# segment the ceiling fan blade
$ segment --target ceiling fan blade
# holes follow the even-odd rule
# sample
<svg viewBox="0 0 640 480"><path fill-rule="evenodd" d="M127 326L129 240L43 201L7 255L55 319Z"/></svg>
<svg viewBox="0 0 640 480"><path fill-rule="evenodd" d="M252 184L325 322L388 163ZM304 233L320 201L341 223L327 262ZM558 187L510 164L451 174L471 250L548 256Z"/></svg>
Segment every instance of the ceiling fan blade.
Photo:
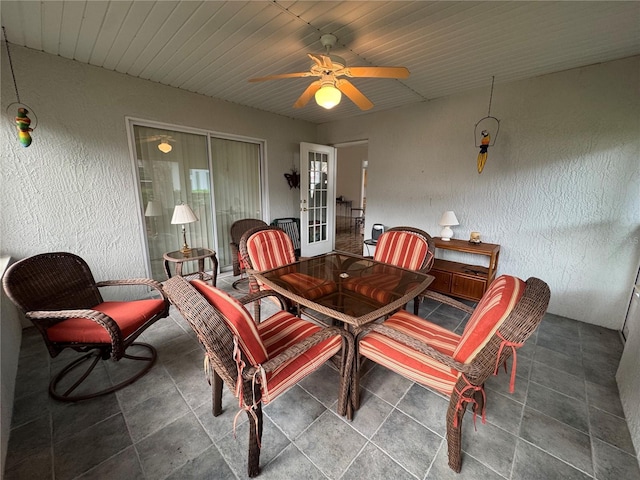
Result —
<svg viewBox="0 0 640 480"><path fill-rule="evenodd" d="M361 77L384 78L408 78L410 73L408 69L404 67L375 67L358 66L354 67L349 67L344 69L344 75L351 77Z"/></svg>
<svg viewBox="0 0 640 480"><path fill-rule="evenodd" d="M320 88L321 86L321 82L322 81L318 80L311 83L307 88L301 95L294 104L294 108L300 108L304 107Z"/></svg>
<svg viewBox="0 0 640 480"><path fill-rule="evenodd" d="M318 55L313 55L315 54L307 53L308 57L312 59L319 67L324 67L323 60L320 59Z"/></svg>
<svg viewBox="0 0 640 480"><path fill-rule="evenodd" d="M309 72L297 72L295 73L290 73L271 75L264 77L253 78L248 80L250 82L257 82L275 79L292 78L305 77L313 75Z"/></svg>
<svg viewBox="0 0 640 480"><path fill-rule="evenodd" d="M359 107L362 110L368 110L373 107L373 103L356 88L352 83L345 79L337 79L335 84L337 88Z"/></svg>

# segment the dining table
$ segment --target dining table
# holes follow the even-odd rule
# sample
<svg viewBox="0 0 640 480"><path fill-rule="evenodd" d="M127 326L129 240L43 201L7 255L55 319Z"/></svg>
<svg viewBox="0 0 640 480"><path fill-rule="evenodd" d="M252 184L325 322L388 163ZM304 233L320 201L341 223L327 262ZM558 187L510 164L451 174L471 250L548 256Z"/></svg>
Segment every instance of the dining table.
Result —
<svg viewBox="0 0 640 480"><path fill-rule="evenodd" d="M296 262L262 272L251 272L259 283L273 290L309 312L311 318L318 320L318 314L337 324L342 324L355 338L364 326L386 316L403 307L426 289L435 278L431 275L376 261L371 258L343 252L333 252L301 259ZM358 378L351 372L344 372L352 378ZM349 407L349 418L353 416L353 409Z"/></svg>

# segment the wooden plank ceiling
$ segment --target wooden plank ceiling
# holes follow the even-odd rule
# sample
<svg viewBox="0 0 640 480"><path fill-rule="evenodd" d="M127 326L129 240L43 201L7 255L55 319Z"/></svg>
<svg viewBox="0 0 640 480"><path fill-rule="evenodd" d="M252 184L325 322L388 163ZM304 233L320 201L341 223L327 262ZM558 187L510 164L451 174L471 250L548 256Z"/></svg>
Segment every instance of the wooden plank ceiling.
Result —
<svg viewBox="0 0 640 480"><path fill-rule="evenodd" d="M426 101L480 87L489 89L494 75L497 94L500 84L582 66L640 54L640 2L574 2L481 2L377 1L373 2L239 1L12 1L2 0L1 19L11 43L159 83L317 124L364 113L345 97L335 109L325 110L311 101L302 109L293 109L293 103L314 78L295 78L248 84L247 79L270 74L307 71L311 63L306 53L321 53L320 35L331 32L339 39L333 53L343 57L349 66L406 66L412 74L405 80L358 78L351 80L374 104L373 112Z"/></svg>

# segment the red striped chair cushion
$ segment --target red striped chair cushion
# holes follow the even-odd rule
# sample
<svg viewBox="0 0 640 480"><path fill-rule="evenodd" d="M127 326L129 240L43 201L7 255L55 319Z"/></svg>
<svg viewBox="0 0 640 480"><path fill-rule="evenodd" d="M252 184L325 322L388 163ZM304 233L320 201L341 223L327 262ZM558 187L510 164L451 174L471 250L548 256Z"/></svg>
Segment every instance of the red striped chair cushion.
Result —
<svg viewBox="0 0 640 480"><path fill-rule="evenodd" d="M90 309L104 313L113 319L118 325L124 338L128 337L153 316L161 312L164 307L164 301L160 299L149 299L136 301L118 302L104 302ZM48 338L53 342L103 343L111 344L111 338L106 330L94 321L83 318L69 318L50 327L47 331Z"/></svg>
<svg viewBox="0 0 640 480"><path fill-rule="evenodd" d="M374 260L412 270L417 270L421 268L428 253L428 244L424 239L419 236L409 232L397 231L389 231L384 233L379 237L374 256Z"/></svg>
<svg viewBox="0 0 640 480"><path fill-rule="evenodd" d="M211 305L221 312L229 328L238 339L239 344L248 361L253 365L257 365L264 362L268 359L268 352L261 338L255 322L244 306L237 300L218 288L212 286L201 280L192 280L191 283L197 291L201 293Z"/></svg>
<svg viewBox="0 0 640 480"><path fill-rule="evenodd" d="M450 395L459 377L460 373L436 360L413 349L378 332L372 331L363 337L359 343L359 350L360 354L407 378L446 394ZM401 309L382 324L388 326L430 345L437 350L447 355L452 355L461 337L454 333Z"/></svg>
<svg viewBox="0 0 640 480"><path fill-rule="evenodd" d="M276 230L264 230L256 233L248 238L246 246L249 257L253 266L254 270L261 271L269 270L275 268L291 263L295 262L295 257L293 245L291 239L284 231Z"/></svg>
<svg viewBox="0 0 640 480"><path fill-rule="evenodd" d="M341 347L341 336L336 335L312 347L304 353L284 363L274 371L267 374L267 389L268 395L262 399L265 404L271 401L305 376L318 368L327 360L338 352ZM320 327L308 321L300 319L285 311L281 311L258 325L258 329L268 353L269 359L274 357L285 350L321 330ZM263 387L263 396L266 391Z"/></svg>
<svg viewBox="0 0 640 480"><path fill-rule="evenodd" d="M337 289L335 282L316 278L307 274L294 272L280 276L280 279L286 282L291 288L295 292L306 298L312 300L327 295L336 291Z"/></svg>
<svg viewBox="0 0 640 480"><path fill-rule="evenodd" d="M351 277L343 282L343 287L364 296L371 298L380 303L389 303L392 298L392 293L400 282L401 276L385 273L373 273L359 277Z"/></svg>
<svg viewBox="0 0 640 480"><path fill-rule="evenodd" d="M516 277L504 275L496 279L485 293L475 309L466 326L453 356L455 360L464 363L470 363L480 350L485 346L492 336L497 331L524 293L525 287L525 282Z"/></svg>

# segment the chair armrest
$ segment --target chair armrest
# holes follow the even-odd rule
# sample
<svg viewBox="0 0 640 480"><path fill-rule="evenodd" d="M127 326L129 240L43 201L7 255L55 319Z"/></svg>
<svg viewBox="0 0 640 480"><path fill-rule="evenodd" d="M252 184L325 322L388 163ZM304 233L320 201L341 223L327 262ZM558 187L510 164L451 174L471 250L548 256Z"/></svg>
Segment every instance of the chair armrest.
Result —
<svg viewBox="0 0 640 480"><path fill-rule="evenodd" d="M275 357L269 360L261 365L265 372L270 372L275 370L288 360L299 356L308 350L312 347L333 336L339 335L346 339L348 345L347 360L353 356L353 337L345 330L338 327L327 327L308 337L304 340L288 348ZM247 369L243 373L243 377L247 380L252 379L258 367L252 367Z"/></svg>
<svg viewBox="0 0 640 480"><path fill-rule="evenodd" d="M132 279L112 280L101 281L96 283L96 287L117 286L146 285L159 292L164 299L168 302L168 298L164 292L163 288L161 283L152 279L146 278L136 278Z"/></svg>
<svg viewBox="0 0 640 480"><path fill-rule="evenodd" d="M463 373L469 373L475 370L471 365L461 363L455 360L450 356L446 355L427 344L416 339L404 333L383 324L376 324L364 330L362 334L363 335L373 330L420 352L442 363Z"/></svg>
<svg viewBox="0 0 640 480"><path fill-rule="evenodd" d="M59 322L71 318L82 318L90 320L98 324L105 329L111 338L112 348L112 358L119 358L124 352L124 348L122 344L122 336L120 328L116 322L109 316L102 312L88 309L76 309L74 310L40 311L31 311L26 313L25 316L36 324L41 328L45 330Z"/></svg>
<svg viewBox="0 0 640 480"><path fill-rule="evenodd" d="M260 290L260 291L246 295L242 297L238 298L238 301L244 305L248 304L260 299L267 297L276 297L279 302L282 309L285 310L287 309L287 305L286 300L283 296L272 290Z"/></svg>
<svg viewBox="0 0 640 480"><path fill-rule="evenodd" d="M426 290L419 295L425 298L430 298L437 301L448 305L463 311L469 314L473 313L475 309L472 307L450 297L430 290Z"/></svg>

